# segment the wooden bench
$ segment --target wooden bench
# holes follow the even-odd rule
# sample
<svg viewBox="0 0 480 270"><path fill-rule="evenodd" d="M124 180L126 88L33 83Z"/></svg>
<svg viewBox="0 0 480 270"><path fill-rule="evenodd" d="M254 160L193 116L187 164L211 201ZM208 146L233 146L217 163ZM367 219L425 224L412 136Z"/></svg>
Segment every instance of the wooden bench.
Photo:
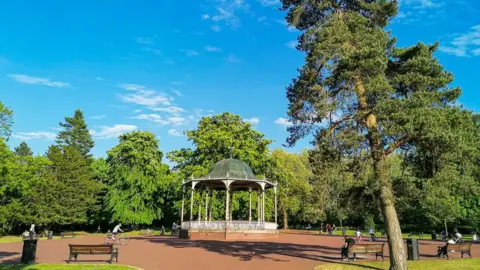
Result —
<svg viewBox="0 0 480 270"><path fill-rule="evenodd" d="M375 254L376 258L377 261L378 257L382 257L382 260L384 260L384 256L383 252L385 244L369 244L357 243L348 247L347 252L347 257L350 257L350 254L353 254L354 260L356 260L356 254Z"/></svg>
<svg viewBox="0 0 480 270"><path fill-rule="evenodd" d="M70 251L69 256L69 258L68 262L70 263L73 257L77 262L77 258L79 254L86 255L110 255L110 258L109 263L112 263L114 257L115 258L117 263L118 261L118 253L119 255L118 249L113 247L113 245L75 245L69 244Z"/></svg>
<svg viewBox="0 0 480 270"><path fill-rule="evenodd" d="M438 253L437 255L440 259L442 256L448 258L449 260L449 256L448 253L451 252L459 252L461 253L461 257L462 259L464 254L468 254L471 259L471 247L472 243L470 242L468 243L457 243L455 244L447 243L446 246L438 246Z"/></svg>
<svg viewBox="0 0 480 270"><path fill-rule="evenodd" d="M75 238L76 238L76 234L75 233L70 231L65 231L67 232L61 232L61 239L65 239L66 237Z"/></svg>

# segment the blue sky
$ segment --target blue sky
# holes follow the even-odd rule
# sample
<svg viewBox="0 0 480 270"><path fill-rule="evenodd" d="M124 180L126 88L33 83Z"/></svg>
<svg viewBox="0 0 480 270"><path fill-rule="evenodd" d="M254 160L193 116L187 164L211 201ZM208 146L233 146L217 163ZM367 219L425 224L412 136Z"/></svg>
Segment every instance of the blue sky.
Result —
<svg viewBox="0 0 480 270"><path fill-rule="evenodd" d="M298 32L287 27L284 21L284 13L278 10L279 4L273 0L119 1L32 1L0 1L0 99L15 111L14 133L10 141L12 147L26 139L35 153L43 153L54 140L59 122L78 108L83 110L96 142L93 152L97 156L103 156L107 150L117 144L119 134L136 129L151 131L159 137L161 150L166 152L190 145L182 134L183 130L195 128L200 117L227 111L239 114L275 142L271 147L280 147L288 135L285 121L287 106L285 88L296 75L296 69L303 64L303 55L293 48ZM454 84L463 87L462 105L472 110L480 111L479 91L476 87L480 71L480 2L463 0L401 0L399 15L389 27L401 46L412 45L419 41L429 42L440 41L441 47L437 55L444 66L456 76ZM309 141L305 139L289 152L309 146Z"/></svg>

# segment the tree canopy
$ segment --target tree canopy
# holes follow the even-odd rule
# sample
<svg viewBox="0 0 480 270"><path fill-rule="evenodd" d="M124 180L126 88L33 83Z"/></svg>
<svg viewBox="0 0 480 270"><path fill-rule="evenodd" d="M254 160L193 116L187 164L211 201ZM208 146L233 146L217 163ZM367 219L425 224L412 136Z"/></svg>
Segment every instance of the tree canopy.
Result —
<svg viewBox="0 0 480 270"><path fill-rule="evenodd" d="M76 110L73 117L65 117L65 122L58 123L64 130L60 131L57 137L57 143L60 145L68 145L74 147L78 151L85 157L91 157L90 151L94 146L95 144L90 134L86 123L84 119L83 112L80 110Z"/></svg>
<svg viewBox="0 0 480 270"><path fill-rule="evenodd" d="M165 187L170 179L168 166L162 163L162 153L158 148L158 142L153 133L136 131L131 133L124 134L119 137L120 141L118 145L109 150L107 161L109 167L108 174L108 187L105 200L108 208L111 212L114 220L130 224L150 224L155 219L161 218L162 214L162 209L159 204L160 197L156 197L163 186Z"/></svg>

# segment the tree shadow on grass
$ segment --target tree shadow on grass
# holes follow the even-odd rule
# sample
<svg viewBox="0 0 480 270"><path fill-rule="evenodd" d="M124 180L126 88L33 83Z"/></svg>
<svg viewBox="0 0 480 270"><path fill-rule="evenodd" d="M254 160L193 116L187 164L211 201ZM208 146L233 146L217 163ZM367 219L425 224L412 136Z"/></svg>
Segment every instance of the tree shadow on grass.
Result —
<svg viewBox="0 0 480 270"><path fill-rule="evenodd" d="M347 262L341 262L340 248L318 245L310 245L287 243L283 243L259 241L248 242L244 241L226 241L204 240L190 240L167 237L149 237L147 238L136 238L140 241L147 241L164 245L176 248L199 248L210 252L214 252L219 254L237 258L241 261L249 261L254 259L267 260L278 262L288 262L292 261L288 257L310 260L320 262L335 263L353 265L367 269L379 269L374 267L354 264Z"/></svg>

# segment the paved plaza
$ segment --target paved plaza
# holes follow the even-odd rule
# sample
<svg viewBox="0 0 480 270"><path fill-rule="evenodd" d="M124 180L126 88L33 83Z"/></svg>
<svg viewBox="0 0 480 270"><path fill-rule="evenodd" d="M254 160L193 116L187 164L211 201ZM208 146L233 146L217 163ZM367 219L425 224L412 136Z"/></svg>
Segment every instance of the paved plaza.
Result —
<svg viewBox="0 0 480 270"><path fill-rule="evenodd" d="M316 265L330 262L341 263L339 248L343 242L343 237L313 235L281 234L278 239L254 241L194 241L175 238L168 236L158 236L136 237L132 238L128 245L119 247L119 263L138 267L144 269L207 269L211 270L220 269L224 270L257 269L282 270L293 269L313 269ZM37 263L66 263L69 253L68 244L102 244L104 237L100 236L83 236L75 239L47 240L39 241L37 252ZM0 245L0 263L18 263L20 260L23 243L6 243ZM441 242L421 241L420 246L421 259L436 259L437 246L442 244ZM86 263L90 264L105 263L109 256L105 255L89 256L78 256L79 263ZM472 245L472 251L473 257L477 257L480 252L480 245ZM375 256L367 255L358 261L374 260ZM453 253L452 258L460 258L460 254ZM386 247L385 253L388 261L388 251Z"/></svg>

